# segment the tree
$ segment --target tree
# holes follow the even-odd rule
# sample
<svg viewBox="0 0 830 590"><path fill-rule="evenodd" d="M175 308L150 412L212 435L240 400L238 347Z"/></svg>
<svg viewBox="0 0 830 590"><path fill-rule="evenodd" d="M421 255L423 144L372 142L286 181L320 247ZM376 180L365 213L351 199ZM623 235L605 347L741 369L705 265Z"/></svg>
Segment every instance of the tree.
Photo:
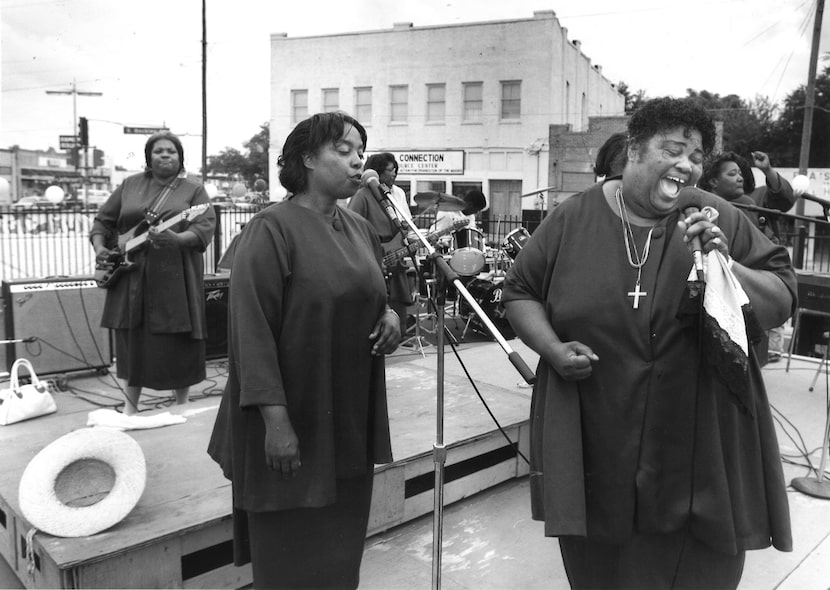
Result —
<svg viewBox="0 0 830 590"><path fill-rule="evenodd" d="M244 179L246 185L250 188L258 178L268 181L268 152L270 140L269 122L260 125L260 131L243 143L244 153L234 148L228 147L217 155L208 157L207 171L209 175L221 174Z"/></svg>
<svg viewBox="0 0 830 590"><path fill-rule="evenodd" d="M704 90L698 92L693 89L687 89L687 96L701 105L712 115L715 120L723 122L722 150L735 152L751 161L750 152L758 150L767 151L766 142L774 110L766 97L756 97L754 104L734 94L724 96Z"/></svg>
<svg viewBox="0 0 830 590"><path fill-rule="evenodd" d="M641 89L632 94L628 86L624 81L620 81L617 85L617 89L624 97L625 101L624 106L626 114L630 114L639 108L642 104L648 100L645 90Z"/></svg>
<svg viewBox="0 0 830 590"><path fill-rule="evenodd" d="M776 165L788 167L798 167L799 163L804 120L804 107L806 96L806 85L802 85L785 98L782 112L772 127L769 139L771 155L775 156ZM813 116L808 167L830 167L830 66L827 66L821 74L816 78Z"/></svg>

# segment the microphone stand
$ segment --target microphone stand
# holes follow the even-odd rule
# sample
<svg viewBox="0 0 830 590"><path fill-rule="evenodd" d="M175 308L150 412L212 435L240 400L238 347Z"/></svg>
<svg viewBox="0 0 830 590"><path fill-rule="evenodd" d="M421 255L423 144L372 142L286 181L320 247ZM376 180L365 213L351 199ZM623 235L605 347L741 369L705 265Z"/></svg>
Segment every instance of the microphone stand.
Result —
<svg viewBox="0 0 830 590"><path fill-rule="evenodd" d="M397 214L397 220L392 220L405 239L409 239L413 233L428 252L427 258L433 261L438 272L437 277L436 301L430 303L435 306L437 326L436 332L437 368L437 387L436 438L433 446L434 484L432 588L438 590L441 586L441 570L443 519L443 498L444 476L447 453L444 441L444 375L445 371L444 354L444 298L441 283L442 279L449 280L464 298L504 351L510 361L527 383L534 384L537 378L518 353L513 350L495 325L465 287L455 272L429 242L408 220L401 212L394 200L389 197L388 201Z"/></svg>

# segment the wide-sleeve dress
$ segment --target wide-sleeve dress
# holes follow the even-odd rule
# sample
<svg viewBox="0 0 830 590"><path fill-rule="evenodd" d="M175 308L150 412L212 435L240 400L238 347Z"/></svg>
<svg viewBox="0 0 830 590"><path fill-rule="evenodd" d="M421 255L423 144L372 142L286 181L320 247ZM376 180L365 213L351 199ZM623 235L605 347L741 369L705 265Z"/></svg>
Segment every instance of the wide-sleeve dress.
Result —
<svg viewBox="0 0 830 590"><path fill-rule="evenodd" d="M545 521L546 536L584 536L606 543L624 543L634 533L671 533L687 525L696 539L725 554L772 545L781 550L791 550L792 544L787 497L775 432L760 368L753 352L749 360L750 408L740 407L725 385L698 363L697 332L684 327L677 317L693 260L676 225L678 213L667 216L653 231L650 256L643 268L639 308L632 308L637 271L628 264L619 216L610 209L599 184L559 205L534 232L504 279L503 301L534 300L543 303L547 318L562 341L579 341L591 347L599 357L589 378L567 383L543 360L539 362L531 409L531 495L534 519ZM774 271L795 297L796 281L786 250L769 242L740 211L712 194L704 203L720 211L718 222L728 240L730 255L746 267ZM648 228L631 227L640 250L647 239Z"/></svg>
<svg viewBox="0 0 830 590"><path fill-rule="evenodd" d="M332 218L286 200L273 205L253 217L240 235L230 280L229 376L207 452L232 482L234 509L256 512L327 506L337 499L336 479L362 476L376 464L392 461L383 356L372 356L369 335L386 307L386 289L380 266L381 248L376 234L365 219L338 206ZM299 442L303 466L295 477L287 480L267 467L264 454L265 428L259 405L285 405Z"/></svg>

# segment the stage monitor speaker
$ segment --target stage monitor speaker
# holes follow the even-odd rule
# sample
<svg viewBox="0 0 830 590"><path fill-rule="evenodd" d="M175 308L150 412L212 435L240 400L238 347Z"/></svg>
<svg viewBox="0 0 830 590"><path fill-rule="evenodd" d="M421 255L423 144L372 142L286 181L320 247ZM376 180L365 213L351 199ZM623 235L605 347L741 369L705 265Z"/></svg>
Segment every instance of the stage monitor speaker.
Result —
<svg viewBox="0 0 830 590"><path fill-rule="evenodd" d="M220 359L228 356L228 328L229 275L206 275L204 281L204 292L207 330L206 353L206 359Z"/></svg>
<svg viewBox="0 0 830 590"><path fill-rule="evenodd" d="M106 293L90 276L2 281L2 292L5 321L5 335L7 342L5 358L8 371L17 358L24 357L29 359L38 375L104 368L111 366L113 359L110 330L100 326Z"/></svg>

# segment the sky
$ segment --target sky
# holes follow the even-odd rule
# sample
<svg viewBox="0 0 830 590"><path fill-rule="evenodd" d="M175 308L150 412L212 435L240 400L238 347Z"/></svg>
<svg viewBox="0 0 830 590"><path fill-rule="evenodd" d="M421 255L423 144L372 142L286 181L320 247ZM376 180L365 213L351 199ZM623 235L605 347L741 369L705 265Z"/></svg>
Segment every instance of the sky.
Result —
<svg viewBox="0 0 830 590"><path fill-rule="evenodd" d="M532 17L535 10L554 10L570 39L582 41L582 51L612 83L625 82L632 91L644 90L648 96L685 96L687 88L752 99L760 94L778 102L807 81L816 0L494 0L408 0L399 3L386 0L301 0L205 0L207 29L207 139L209 156L229 147L242 150L242 143L257 133L270 116L270 35L279 32L294 37L389 29L397 22L411 22L416 27ZM0 147L18 146L28 149L58 148L58 136L75 134L75 115L89 118L90 143L104 149L116 164L135 170L142 166L145 136L123 134L123 126L168 127L184 139L186 162L195 171L201 159L202 101L201 92L202 0L0 0ZM830 57L830 16L825 13L820 50ZM70 91L74 86L78 92L98 92L101 96L54 95L46 91ZM355 56L355 67L371 67L373 56ZM830 60L819 61L820 72Z"/></svg>

